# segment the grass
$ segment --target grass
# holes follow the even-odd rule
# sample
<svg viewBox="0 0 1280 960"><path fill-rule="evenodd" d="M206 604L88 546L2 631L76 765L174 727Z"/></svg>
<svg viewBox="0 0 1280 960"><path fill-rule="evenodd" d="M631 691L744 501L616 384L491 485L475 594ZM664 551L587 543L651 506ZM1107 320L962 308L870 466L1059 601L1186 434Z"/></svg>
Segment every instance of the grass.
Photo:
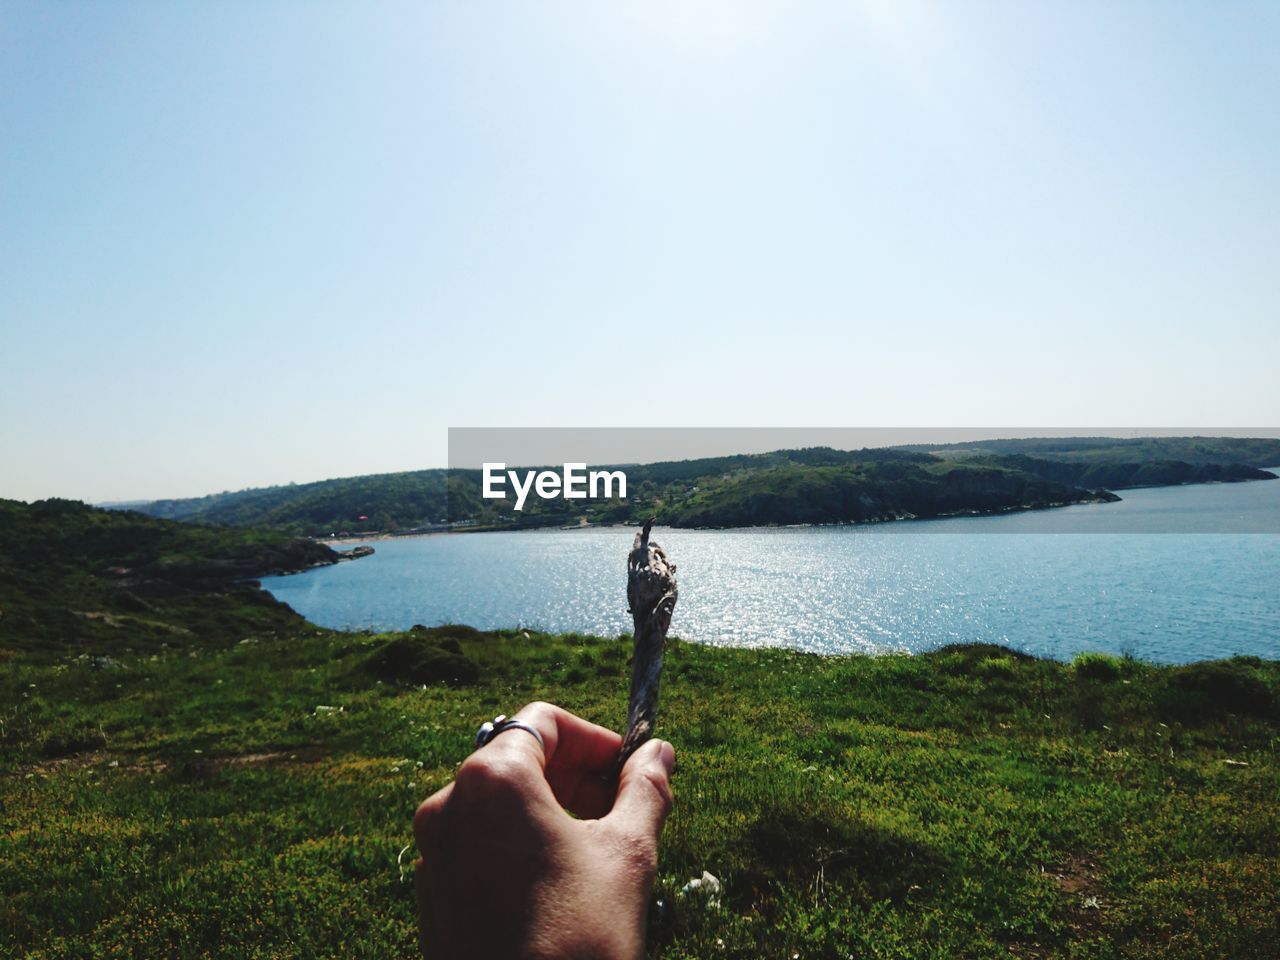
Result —
<svg viewBox="0 0 1280 960"><path fill-rule="evenodd" d="M929 655L827 658L775 650L718 649L674 641L664 677L660 734L677 745L676 808L664 835L652 918L651 955L665 957L956 957L1275 958L1280 952L1280 830L1273 810L1280 790L1279 664L1249 659L1169 669L1126 660L1041 661L992 646L950 647ZM624 639L448 628L382 635L329 632L297 620L291 628L117 656L103 665L86 656L0 653L0 957L414 957L413 887L396 855L411 841L411 815L421 798L449 781L479 722L533 699L548 699L615 729L624 722L630 644ZM719 898L680 890L706 869L723 882ZM402 665L430 683L402 685L391 679Z"/></svg>

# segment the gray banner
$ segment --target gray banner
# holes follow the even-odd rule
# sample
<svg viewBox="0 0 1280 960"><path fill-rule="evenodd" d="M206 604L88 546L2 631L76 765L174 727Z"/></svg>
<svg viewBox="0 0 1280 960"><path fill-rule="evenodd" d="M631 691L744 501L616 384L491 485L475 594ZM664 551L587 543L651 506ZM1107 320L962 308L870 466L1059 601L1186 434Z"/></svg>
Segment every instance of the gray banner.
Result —
<svg viewBox="0 0 1280 960"><path fill-rule="evenodd" d="M1250 428L450 428L447 525L458 530L557 528L639 523L653 515L665 526L692 528L858 524L905 533L1280 533L1280 485L1272 468L1280 467L1280 429Z"/></svg>

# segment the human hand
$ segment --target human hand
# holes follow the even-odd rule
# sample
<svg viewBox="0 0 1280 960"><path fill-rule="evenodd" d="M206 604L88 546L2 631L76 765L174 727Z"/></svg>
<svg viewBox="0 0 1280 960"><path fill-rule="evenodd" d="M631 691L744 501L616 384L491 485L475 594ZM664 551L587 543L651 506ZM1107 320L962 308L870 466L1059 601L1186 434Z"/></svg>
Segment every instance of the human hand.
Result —
<svg viewBox="0 0 1280 960"><path fill-rule="evenodd" d="M534 702L515 715L541 732L545 748L525 730L508 730L465 759L452 783L425 800L415 815L415 835L421 857L415 871L423 954L433 960L529 960L583 958L594 960L635 960L643 954L648 901L656 870L658 838L673 801L669 781L675 754L669 742L650 740L630 757L615 785L611 775L623 740L619 735L550 704Z"/></svg>

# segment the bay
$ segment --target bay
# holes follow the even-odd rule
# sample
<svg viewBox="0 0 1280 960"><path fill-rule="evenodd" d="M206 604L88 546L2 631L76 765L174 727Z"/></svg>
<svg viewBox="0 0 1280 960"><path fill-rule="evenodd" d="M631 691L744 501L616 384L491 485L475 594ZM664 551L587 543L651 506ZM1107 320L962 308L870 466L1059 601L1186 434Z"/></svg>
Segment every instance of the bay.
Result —
<svg viewBox="0 0 1280 960"><path fill-rule="evenodd" d="M787 647L822 653L920 652L948 643L981 641L1006 644L1037 655L1067 658L1086 649L1132 655L1157 662L1184 662L1243 654L1280 658L1280 481L1123 490L1124 501L993 516L861 526L722 530L657 529L654 535L678 565L681 594L671 633L689 640L720 645ZM374 556L294 575L263 579L264 587L314 622L333 628L388 630L456 622L487 629L517 627L611 635L630 632L624 594L625 558L635 530L620 527L398 538L373 542Z"/></svg>

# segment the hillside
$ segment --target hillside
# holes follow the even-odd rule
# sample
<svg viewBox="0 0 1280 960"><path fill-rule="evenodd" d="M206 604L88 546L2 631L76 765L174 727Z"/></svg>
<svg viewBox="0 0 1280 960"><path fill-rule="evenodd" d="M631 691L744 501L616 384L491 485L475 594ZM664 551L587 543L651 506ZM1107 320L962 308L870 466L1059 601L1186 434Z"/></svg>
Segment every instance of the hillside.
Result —
<svg viewBox="0 0 1280 960"><path fill-rule="evenodd" d="M451 780L481 719L544 698L616 730L626 721L630 639L446 626L389 634L330 632L307 622L251 584L226 579L256 570L333 561L331 551L269 532L202 527L46 500L29 506L0 501L0 530L7 542L0 587L0 958L354 957L405 960L416 955L410 824L416 804ZM675 809L661 840L648 955L654 958L848 957L1088 958L1270 960L1280 953L1280 823L1274 815L1280 735L1280 664L1251 657L1166 668L1092 653L1065 665L986 644L945 647L919 656L838 657L696 645L669 640L657 733L676 745ZM681 890L706 870L723 884L716 902ZM619 563L631 537L619 530Z"/></svg>
<svg viewBox="0 0 1280 960"><path fill-rule="evenodd" d="M398 473L369 475L215 494L198 498L159 500L133 508L155 517L232 525L256 525L291 529L316 535L348 529L384 530L444 523L447 517L446 470L438 469Z"/></svg>
<svg viewBox="0 0 1280 960"><path fill-rule="evenodd" d="M940 957L1171 960L1271 960L1280 953L1280 824L1275 817L1278 667L1243 659L1168 669L1098 656L1063 665L992 646L954 647L915 657L823 657L778 650L734 650L673 641L669 644L658 733L676 747L675 810L661 839L650 958L873 957L932 960ZM231 630L194 648L118 657L109 670L71 659L49 664L17 656L0 673L0 697L8 705L0 731L0 958L356 957L407 960L415 955L411 820L417 802L450 781L480 721L534 699L549 699L615 730L625 722L628 640L447 627L391 635L343 634L311 627L289 636ZM705 870L724 885L716 904L680 890ZM399 676L384 669L393 661L411 665Z"/></svg>
<svg viewBox="0 0 1280 960"><path fill-rule="evenodd" d="M674 526L736 526L760 524L827 523L988 512L1108 499L1099 491L1138 486L1269 479L1257 466L1280 461L1280 441L1225 438L1159 438L1135 441L1100 438L1001 440L933 448L886 448L849 451L815 448L625 466L629 481L628 500L605 503L531 499L519 514L507 502L482 499L480 471L438 469L330 480L151 503L137 508L152 516L219 524L260 526L311 536L438 529L460 524L470 528L525 528L579 523L639 522L654 512Z"/></svg>
<svg viewBox="0 0 1280 960"><path fill-rule="evenodd" d="M321 544L274 531L179 523L128 512L102 510L68 500L47 500L29 504L0 500L0 620L0 646L18 650L104 652L155 650L166 645L183 646L201 638L229 636L239 632L281 630L304 622L291 610L245 580L270 573L290 572L339 561L340 554Z"/></svg>
<svg viewBox="0 0 1280 960"><path fill-rule="evenodd" d="M1017 468L992 464L885 461L841 467L784 466L755 471L745 476L709 479L683 501L661 509L665 521L675 527L733 527L759 525L861 522L984 513L1118 499L1116 497L1057 482Z"/></svg>
<svg viewBox="0 0 1280 960"><path fill-rule="evenodd" d="M954 462L973 465L988 464L1033 474L1054 482L1091 489L1116 490L1143 487L1206 483L1238 482L1276 478L1274 474L1251 466L1237 463L1190 463L1174 460L1154 460L1121 462L1084 459L1057 461L1018 455L965 458Z"/></svg>
<svg viewBox="0 0 1280 960"><path fill-rule="evenodd" d="M985 440L941 445L912 445L902 448L950 458L958 457L1020 455L1053 461L1088 462L1144 463L1162 461L1179 461L1193 465L1213 464L1224 465L1238 464L1258 468L1280 466L1280 439L1189 436L1184 437L1111 438L1107 437L1041 438Z"/></svg>

